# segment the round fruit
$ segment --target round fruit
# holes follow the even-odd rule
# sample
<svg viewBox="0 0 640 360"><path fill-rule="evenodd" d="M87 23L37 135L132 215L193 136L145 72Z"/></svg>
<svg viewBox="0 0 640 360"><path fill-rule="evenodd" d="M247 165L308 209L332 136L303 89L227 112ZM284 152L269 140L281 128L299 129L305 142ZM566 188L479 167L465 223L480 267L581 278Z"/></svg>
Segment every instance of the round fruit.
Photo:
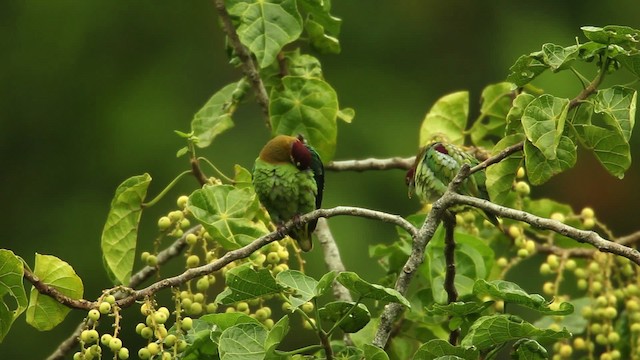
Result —
<svg viewBox="0 0 640 360"><path fill-rule="evenodd" d="M192 329L193 325L193 320L189 317L184 317L181 322L181 324L180 326L183 331L188 331Z"/></svg>
<svg viewBox="0 0 640 360"><path fill-rule="evenodd" d="M104 301L99 304L99 312L103 314L107 314L111 312L111 304L105 301Z"/></svg>
<svg viewBox="0 0 640 360"><path fill-rule="evenodd" d="M186 263L187 267L192 268L197 267L200 263L200 258L196 255L191 255L187 258Z"/></svg>
<svg viewBox="0 0 640 360"><path fill-rule="evenodd" d="M189 197L185 195L181 195L183 196L178 197L176 204L180 209L184 209L186 206L188 202Z"/></svg>
<svg viewBox="0 0 640 360"><path fill-rule="evenodd" d="M93 309L88 312L88 318L93 321L97 321L100 317L100 313L98 310L94 309Z"/></svg>
<svg viewBox="0 0 640 360"><path fill-rule="evenodd" d="M171 225L171 220L169 217L163 216L164 217L160 217L158 221L158 227L160 231L163 231L168 229Z"/></svg>
<svg viewBox="0 0 640 360"><path fill-rule="evenodd" d="M126 347L122 347L118 352L118 355L119 359L124 360L128 359L130 355L129 352L129 351Z"/></svg>
<svg viewBox="0 0 640 360"><path fill-rule="evenodd" d="M108 346L114 353L118 351L122 348L122 340L118 338L112 338Z"/></svg>

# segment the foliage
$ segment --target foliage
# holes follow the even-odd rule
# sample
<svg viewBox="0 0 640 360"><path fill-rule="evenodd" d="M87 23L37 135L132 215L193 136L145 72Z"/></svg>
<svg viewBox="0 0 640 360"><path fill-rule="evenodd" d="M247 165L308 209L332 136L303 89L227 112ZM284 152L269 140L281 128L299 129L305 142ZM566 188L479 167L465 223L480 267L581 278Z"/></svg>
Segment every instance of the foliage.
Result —
<svg viewBox="0 0 640 360"><path fill-rule="evenodd" d="M605 76L625 67L634 77L640 76L639 31L625 26L582 27L587 42L566 46L545 43L540 50L517 58L505 82L489 85L482 91L480 113L474 121L469 121L469 92L463 91L445 95L432 106L418 131L421 146L437 140L465 146L487 159L520 144L521 152L512 153L486 170L487 186L493 203L572 227L563 232L537 228L541 221L519 222L507 218L496 228L473 210L455 214L455 232L441 225L421 248L416 249L438 207L425 203L418 213L409 216L395 243L372 245L370 256L378 260L388 276L373 282L351 271L331 271L315 276L305 273L301 252L279 224L272 224L250 184L250 172L238 164L232 179L218 172L216 177L204 177L196 151L210 145L219 134L232 128L234 112L252 88L263 86L268 98L256 91L256 101L265 102L271 134L301 135L317 149L326 164L332 160L337 145L338 121L352 122L354 110L339 107L338 94L324 78L320 61L309 50L332 54L340 52L340 20L332 15L329 0L232 0L220 14L233 24L239 44L249 50L253 58L243 59L232 46L229 51L232 64L245 66L245 77L222 87L195 115L189 132L176 132L187 142L177 155L186 155L202 187L178 197L177 207L158 220L158 236L154 248L139 255L147 267L134 275L153 272L184 250L186 271L141 290L126 288L132 285L138 226L144 209L155 204L157 200L145 201L151 178L148 174L128 178L116 190L102 235L103 262L113 284L94 302L72 302L83 297L83 284L69 264L53 256L36 254L34 271L12 251L0 249L0 342L25 309L27 322L40 330L49 330L62 321L70 309L59 302L60 297L87 313L74 359L101 358L109 348L116 360L131 356L120 338L121 309L141 300L140 313L144 318L135 330L148 344L137 351L138 358L171 359L277 359L308 354L319 358L370 359L493 359L507 348L516 359L568 358L576 353L586 357L631 358L638 356L640 325L640 291L637 284L637 267L628 258L597 251L568 238L581 230L596 230L615 240L589 207L576 214L569 206L552 200L530 198L530 185L539 185L576 164L578 143L591 152L611 175L622 178L632 162L629 143L635 122L637 90L620 84L600 89ZM535 91L529 83L546 70L555 73L566 71L576 74L585 87L572 99ZM542 296L534 286L505 280L524 260L540 258L540 254L548 255L540 267L541 277L554 276L542 285ZM319 343L288 351L281 345L292 332L300 329L316 333ZM594 79L589 81L574 68L575 62L595 63ZM173 304L159 304L154 294L171 286ZM402 310L402 322L390 321L387 304L397 304ZM421 287L407 291L401 274L411 272ZM114 332L98 335L96 323L113 321ZM28 303L22 283L23 276L34 284ZM303 214L288 225L316 219ZM330 290L337 294L342 286L346 297L331 298ZM565 289L572 278L576 278L576 289ZM395 332L385 330L385 321L397 327ZM380 342L379 333L391 337ZM390 221L389 213L377 219Z"/></svg>

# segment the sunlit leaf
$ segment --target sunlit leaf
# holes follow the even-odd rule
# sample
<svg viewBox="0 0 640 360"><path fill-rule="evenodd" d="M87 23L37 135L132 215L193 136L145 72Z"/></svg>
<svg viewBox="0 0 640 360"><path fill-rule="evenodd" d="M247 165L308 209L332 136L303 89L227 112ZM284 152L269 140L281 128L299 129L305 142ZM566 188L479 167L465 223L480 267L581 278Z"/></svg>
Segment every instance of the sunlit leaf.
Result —
<svg viewBox="0 0 640 360"><path fill-rule="evenodd" d="M317 297L323 295L328 292L328 291L332 286L334 282L338 275L338 272L332 271L323 275L318 282L314 291L314 295Z"/></svg>
<svg viewBox="0 0 640 360"><path fill-rule="evenodd" d="M261 68L266 67L273 63L283 46L297 39L302 31L302 21L294 0L227 0L226 5L230 14L239 20L239 25L236 29L241 42L255 55Z"/></svg>
<svg viewBox="0 0 640 360"><path fill-rule="evenodd" d="M305 20L305 28L308 34L312 46L321 53L331 53L335 54L340 52L340 44L338 38L342 20L330 14L331 6L331 1L313 0L299 0L298 4L307 16Z"/></svg>
<svg viewBox="0 0 640 360"><path fill-rule="evenodd" d="M549 359L547 351L543 346L536 341L531 339L521 339L514 343L513 348L514 349L513 354L514 357L519 360L545 360Z"/></svg>
<svg viewBox="0 0 640 360"><path fill-rule="evenodd" d="M563 339L572 336L567 330L558 331L547 329L538 329L531 324L513 315L492 315L481 317L474 322L469 329L467 334L462 340L460 345L464 347L468 347L472 346L481 351L489 349L504 342L526 338L532 338L544 341L550 341Z"/></svg>
<svg viewBox="0 0 640 360"><path fill-rule="evenodd" d="M336 121L339 107L336 93L332 87L322 79L316 78L306 78L295 76L287 76L282 79L282 88L275 88L271 93L270 105L269 109L273 135L283 134L294 136L302 134L305 138L318 152L324 162L330 161L334 157L337 139L337 125Z"/></svg>
<svg viewBox="0 0 640 360"><path fill-rule="evenodd" d="M212 237L226 249L235 249L245 245L268 232L264 224L250 221L258 210L258 204L252 187L235 187L228 185L210 185L195 191L189 196L187 208L193 215L207 230Z"/></svg>
<svg viewBox="0 0 640 360"><path fill-rule="evenodd" d="M39 278L41 282L56 289L61 293L73 299L81 299L83 295L83 285L82 281L69 264L54 256L46 255L36 254L34 270L34 274ZM50 330L62 322L71 309L49 296L40 293L33 287L30 294L29 303L26 313L26 317L27 323L41 331Z"/></svg>
<svg viewBox="0 0 640 360"><path fill-rule="evenodd" d="M315 292L318 282L314 279L297 270L286 270L276 274L276 282L281 286L289 288L294 291L288 297L290 302L294 307L298 307L315 297Z"/></svg>
<svg viewBox="0 0 640 360"><path fill-rule="evenodd" d="M586 26L581 27L581 29L587 38L592 41L603 44L623 44L636 43L640 42L640 31L626 26L609 25L604 27Z"/></svg>
<svg viewBox="0 0 640 360"><path fill-rule="evenodd" d="M569 103L569 99L558 98L548 94L544 94L530 102L523 112L522 119L522 123L526 136L533 145L538 148L545 158L553 161L556 157L556 150L559 145L568 111Z"/></svg>
<svg viewBox="0 0 640 360"><path fill-rule="evenodd" d="M442 304L434 303L426 309L426 314L433 315L463 317L473 314L480 313L492 305L495 301L488 301L480 303L476 302L461 302L459 301L446 304Z"/></svg>
<svg viewBox="0 0 640 360"><path fill-rule="evenodd" d="M513 104L507 115L506 120L506 126L505 133L509 135L512 134L521 134L523 130L521 119L525 108L527 107L529 103L535 99L535 96L527 93L521 93L513 100Z"/></svg>
<svg viewBox="0 0 640 360"><path fill-rule="evenodd" d="M279 321L275 323L273 327L269 332L266 341L265 339L264 347L267 352L267 356L274 356L275 350L290 330L289 321L289 316L283 316Z"/></svg>
<svg viewBox="0 0 640 360"><path fill-rule="evenodd" d="M559 144L556 151L556 155L555 159L551 160L545 157L541 150L533 145L528 141L525 142L524 147L525 161L526 169L530 183L534 185L541 185L555 175L573 167L577 160L577 150L576 146L570 138L565 135L561 136Z"/></svg>
<svg viewBox="0 0 640 360"><path fill-rule="evenodd" d="M629 142L635 122L637 91L631 88L620 86L614 86L610 88L599 90L594 99L594 111L597 113L602 113L607 124L620 130L624 137L625 141Z"/></svg>
<svg viewBox="0 0 640 360"><path fill-rule="evenodd" d="M23 264L19 258L10 250L0 249L0 298L2 301L0 304L0 344L8 332L13 322L24 312L27 307L27 299L23 284L23 274L24 276Z"/></svg>
<svg viewBox="0 0 640 360"><path fill-rule="evenodd" d="M506 205L513 186L518 168L522 165L522 161L523 157L522 152L518 152L511 155L507 158L496 164L489 166L486 170L486 186L491 200L495 203L502 205ZM521 134L513 134L503 138L493 147L492 155L496 155L506 148L524 141L524 136Z"/></svg>
<svg viewBox="0 0 640 360"><path fill-rule="evenodd" d="M353 272L343 272L338 275L337 280L339 282L347 288L355 293L362 299L369 298L383 302L397 302L407 307L411 307L407 299L394 289L387 288L376 284L371 284L360 278L360 276Z"/></svg>
<svg viewBox="0 0 640 360"><path fill-rule="evenodd" d="M218 294L215 300L216 303L220 303L226 305L236 302L255 298L266 295L278 293L283 290L273 277L268 269L262 268L255 270L250 266L252 265L248 263L243 265L235 267L226 272L225 277L228 289Z"/></svg>
<svg viewBox="0 0 640 360"><path fill-rule="evenodd" d="M537 311L544 314L563 315L571 314L574 309L572 303L565 302L561 303L556 311L549 307L550 302L546 300L540 294L529 294L518 285L512 282L501 280L493 280L489 282L482 279L476 281L473 290L474 294L479 296L488 295L494 298L503 300L506 303L512 303L521 305Z"/></svg>
<svg viewBox="0 0 640 360"><path fill-rule="evenodd" d="M221 360L263 360L266 353L264 345L268 335L267 329L261 325L253 323L243 323L231 327L223 331L219 340L219 351Z"/></svg>
<svg viewBox="0 0 640 360"><path fill-rule="evenodd" d="M389 357L384 350L376 346L370 344L366 344L362 347L364 347L364 359L367 360L389 360Z"/></svg>
<svg viewBox="0 0 640 360"><path fill-rule="evenodd" d="M217 91L195 115L191 123L192 134L196 138L195 145L201 148L208 147L215 138L217 136L230 128L234 125L231 117L235 111L237 104L242 98L249 86L247 81L243 79L225 86L221 90Z"/></svg>
<svg viewBox="0 0 640 360"><path fill-rule="evenodd" d="M422 147L436 139L440 139L458 145L463 145L464 141L464 132L468 120L469 106L469 94L466 90L446 95L437 100L426 115L421 126L419 140L419 146Z"/></svg>
<svg viewBox="0 0 640 360"><path fill-rule="evenodd" d="M556 72L567 68L571 62L577 58L579 49L578 45L574 45L566 47L561 46L549 43L542 45L542 51L543 59L544 63L548 65L552 71Z"/></svg>
<svg viewBox="0 0 640 360"><path fill-rule="evenodd" d="M107 272L114 284L128 285L130 279L135 259L138 228L142 211L142 203L146 195L151 179L149 173L129 178L119 185L112 200L108 216L102 232L101 245L103 260Z"/></svg>

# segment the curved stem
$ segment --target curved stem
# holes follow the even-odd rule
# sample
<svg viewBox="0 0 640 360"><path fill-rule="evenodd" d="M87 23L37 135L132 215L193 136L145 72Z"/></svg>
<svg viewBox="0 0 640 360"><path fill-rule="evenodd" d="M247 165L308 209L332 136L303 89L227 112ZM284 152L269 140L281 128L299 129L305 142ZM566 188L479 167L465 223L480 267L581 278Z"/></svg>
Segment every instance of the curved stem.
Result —
<svg viewBox="0 0 640 360"><path fill-rule="evenodd" d="M154 205L166 195L171 188L173 188L182 177L191 173L191 172L192 171L188 170L181 173L168 184L155 198L148 202L142 204L142 207L150 207Z"/></svg>
<svg viewBox="0 0 640 360"><path fill-rule="evenodd" d="M232 179L228 177L221 171L211 162L207 159L203 157L199 157L196 159L201 160L202 160L206 163L220 176L226 181L230 183L233 183L236 182Z"/></svg>

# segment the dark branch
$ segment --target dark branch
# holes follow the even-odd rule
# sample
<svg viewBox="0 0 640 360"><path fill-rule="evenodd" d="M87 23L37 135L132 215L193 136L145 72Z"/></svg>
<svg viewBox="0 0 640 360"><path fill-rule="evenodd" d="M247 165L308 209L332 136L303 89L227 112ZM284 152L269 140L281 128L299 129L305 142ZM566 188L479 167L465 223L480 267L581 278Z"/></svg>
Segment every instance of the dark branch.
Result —
<svg viewBox="0 0 640 360"><path fill-rule="evenodd" d="M447 210L443 218L443 222L445 230L445 246L444 250L446 269L445 273L444 288L447 294L447 302L450 303L456 302L458 298L458 293L455 284L456 267L455 262L455 249L456 247L454 235L456 223L455 216ZM460 330L458 328L451 330L449 338L449 343L453 345L457 345L458 338L460 334ZM452 316L448 318L451 320Z"/></svg>

